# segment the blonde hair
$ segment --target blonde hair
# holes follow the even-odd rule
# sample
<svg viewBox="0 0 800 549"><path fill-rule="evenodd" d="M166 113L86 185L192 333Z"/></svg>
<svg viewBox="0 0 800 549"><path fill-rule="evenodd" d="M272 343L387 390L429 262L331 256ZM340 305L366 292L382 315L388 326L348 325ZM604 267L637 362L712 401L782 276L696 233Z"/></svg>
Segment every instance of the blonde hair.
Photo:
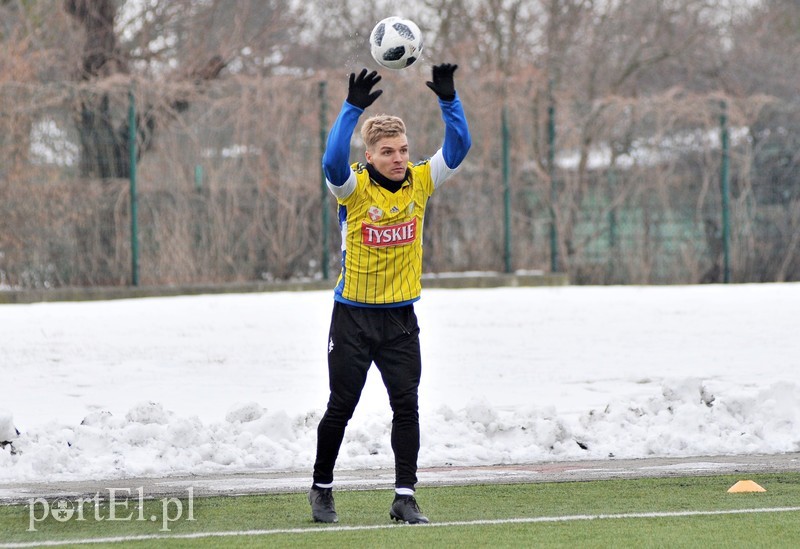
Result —
<svg viewBox="0 0 800 549"><path fill-rule="evenodd" d="M382 139L388 137L395 137L406 134L406 128L403 120L395 116L382 114L368 118L363 124L361 130L361 135L367 149L370 149Z"/></svg>

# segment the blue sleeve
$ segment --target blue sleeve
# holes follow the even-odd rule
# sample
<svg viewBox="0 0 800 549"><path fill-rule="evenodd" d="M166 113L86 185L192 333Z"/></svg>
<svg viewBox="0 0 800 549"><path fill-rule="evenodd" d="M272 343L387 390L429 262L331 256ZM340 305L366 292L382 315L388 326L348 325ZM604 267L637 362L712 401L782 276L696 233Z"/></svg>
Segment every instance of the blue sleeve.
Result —
<svg viewBox="0 0 800 549"><path fill-rule="evenodd" d="M466 156L471 146L471 139L464 111L457 93L456 97L451 101L438 100L442 111L442 115L445 125L445 133L444 142L442 147L443 157L448 168L453 169L457 168Z"/></svg>
<svg viewBox="0 0 800 549"><path fill-rule="evenodd" d="M351 138L359 117L365 111L345 101L337 118L332 127L328 136L326 147L322 160L324 174L328 181L335 186L340 186L344 184L350 175L350 168L349 159Z"/></svg>

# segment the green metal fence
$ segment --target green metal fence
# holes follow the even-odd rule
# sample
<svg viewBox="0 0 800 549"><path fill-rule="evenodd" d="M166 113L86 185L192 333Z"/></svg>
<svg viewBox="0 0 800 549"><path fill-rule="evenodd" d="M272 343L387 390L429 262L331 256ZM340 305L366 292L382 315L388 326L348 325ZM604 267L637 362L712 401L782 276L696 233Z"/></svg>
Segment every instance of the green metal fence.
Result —
<svg viewBox="0 0 800 549"><path fill-rule="evenodd" d="M155 285L329 278L340 266L334 202L321 176L320 161L327 130L343 97L344 85L337 80L284 78L216 83L178 109L163 98L175 95L141 80L98 89L62 86L41 90L22 112L29 141L24 155L12 152L10 139L0 140L0 285L13 288L88 285ZM425 272L482 271L555 271L567 273L573 283L677 283L800 280L800 182L796 170L776 168L792 139L764 129L757 110L726 99L696 98L604 105L593 113L601 130L588 139L585 112L592 112L546 84L536 95L499 104L479 81L460 90L473 134L473 148L458 174L433 197L425 229ZM380 109L406 118L414 160L432 154L441 143L441 119L434 101L421 102L415 94L385 96ZM1 99L22 101L19 91L1 88ZM363 159L363 147L355 136L351 159ZM666 107L673 109L667 123L658 116ZM92 168L97 158L108 164L104 170ZM777 105L774 110L791 110L793 105ZM115 158L118 150L126 150L126 159Z"/></svg>

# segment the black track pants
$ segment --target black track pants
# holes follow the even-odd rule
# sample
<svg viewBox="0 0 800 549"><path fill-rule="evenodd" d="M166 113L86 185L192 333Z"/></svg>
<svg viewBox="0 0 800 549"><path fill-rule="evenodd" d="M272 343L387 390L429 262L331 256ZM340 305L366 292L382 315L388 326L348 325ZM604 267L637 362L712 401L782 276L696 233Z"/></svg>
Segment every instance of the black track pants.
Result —
<svg viewBox="0 0 800 549"><path fill-rule="evenodd" d="M324 484L333 482L333 470L344 435L346 426L354 412L364 386L370 366L374 362L380 373L388 393L393 414L391 440L396 466L396 486L413 488L417 481L417 460L420 443L418 405L418 392L421 370L418 322L412 305L394 308L365 308L334 302L328 345L328 360L330 396L326 411L318 427L317 452L313 475L314 482Z"/></svg>

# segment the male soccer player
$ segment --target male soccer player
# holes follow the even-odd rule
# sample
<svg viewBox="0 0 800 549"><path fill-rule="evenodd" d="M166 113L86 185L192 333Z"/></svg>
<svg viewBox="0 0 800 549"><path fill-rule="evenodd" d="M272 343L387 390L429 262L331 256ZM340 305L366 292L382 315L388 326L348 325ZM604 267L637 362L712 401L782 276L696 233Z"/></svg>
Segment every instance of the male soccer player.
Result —
<svg viewBox="0 0 800 549"><path fill-rule="evenodd" d="M430 522L422 514L414 497L419 447L418 389L421 370L419 328L412 304L420 298L422 263L422 232L426 203L435 190L452 175L469 151L471 140L463 109L452 80L457 65L443 64L432 67L432 80L425 84L437 95L445 126L444 144L431 158L413 165L409 160L409 145L403 120L385 114L366 119L361 127L366 163L349 164L350 139L361 114L383 93L373 89L381 78L375 71L350 74L347 97L328 137L323 166L329 188L337 200L342 240L342 269L334 293L334 304L327 348L330 394L326 411L318 426L317 450L309 499L314 522L338 523L332 492L334 467L347 425L358 403L370 366L374 361L387 389L393 413L391 443L395 458L395 498L390 509L390 518L412 524Z"/></svg>

